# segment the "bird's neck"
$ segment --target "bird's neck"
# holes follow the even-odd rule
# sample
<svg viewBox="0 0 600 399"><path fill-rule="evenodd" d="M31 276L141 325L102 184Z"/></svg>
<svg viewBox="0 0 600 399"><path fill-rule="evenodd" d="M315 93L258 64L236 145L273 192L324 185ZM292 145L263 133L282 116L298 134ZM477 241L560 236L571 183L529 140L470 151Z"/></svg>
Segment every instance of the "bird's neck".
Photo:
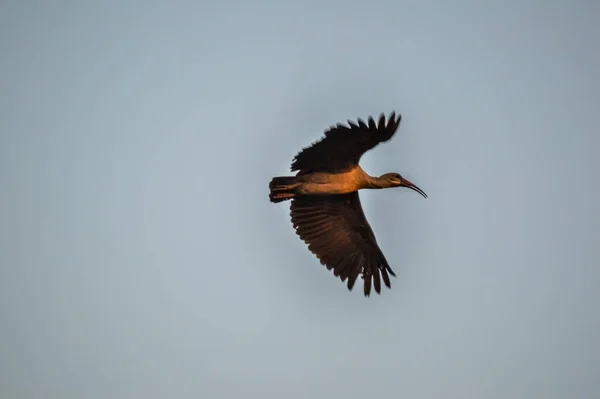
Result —
<svg viewBox="0 0 600 399"><path fill-rule="evenodd" d="M389 188L389 185L387 181L378 177L371 176L367 175L368 177L366 183L366 188L374 189L378 189Z"/></svg>

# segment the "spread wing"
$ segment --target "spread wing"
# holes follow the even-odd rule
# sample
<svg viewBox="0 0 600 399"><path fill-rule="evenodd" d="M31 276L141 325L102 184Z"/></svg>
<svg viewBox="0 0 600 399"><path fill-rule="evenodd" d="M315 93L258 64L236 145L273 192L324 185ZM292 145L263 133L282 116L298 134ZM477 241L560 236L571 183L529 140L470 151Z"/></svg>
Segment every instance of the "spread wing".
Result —
<svg viewBox="0 0 600 399"><path fill-rule="evenodd" d="M387 287L391 288L389 274L395 276L377 243L373 232L362 210L358 192L354 192L349 194L325 196L300 196L292 199L291 210L292 223L301 239L308 245L309 250L319 258L321 263L334 273L343 282L347 280L348 290L352 289L358 276L362 274L364 281L364 295L369 296L373 281L375 290L379 294L381 290L381 279Z"/></svg>
<svg viewBox="0 0 600 399"><path fill-rule="evenodd" d="M401 115L396 116L395 112L392 112L387 122L384 114L381 114L377 123L371 116L366 123L359 118L356 123L348 120L348 125L338 124L325 131L325 137L299 152L292 162L291 171L299 170L301 174L313 172L326 172L333 173L347 170L358 164L363 154L382 142L388 141L394 135L401 121Z"/></svg>

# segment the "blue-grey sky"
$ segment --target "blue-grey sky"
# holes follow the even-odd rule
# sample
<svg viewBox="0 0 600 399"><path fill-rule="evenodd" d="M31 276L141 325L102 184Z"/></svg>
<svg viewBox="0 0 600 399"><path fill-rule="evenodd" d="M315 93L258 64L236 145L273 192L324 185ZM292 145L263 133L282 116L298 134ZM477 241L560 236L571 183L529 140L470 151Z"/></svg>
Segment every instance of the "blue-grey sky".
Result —
<svg viewBox="0 0 600 399"><path fill-rule="evenodd" d="M133 1L4 1L0 7L0 392L2 398L249 398L365 398L596 398L600 396L600 190L598 186L600 131L600 3L593 1L461 1L281 2L277 1L169 2ZM289 205L268 202L268 182L272 176L287 174L296 151L318 139L330 124L395 110L404 116L395 139L364 156L362 165L370 174L398 171L425 190L429 198L401 189L362 193L363 208L396 275L391 289L366 299L358 288L350 292L322 266L295 234L289 220Z"/></svg>

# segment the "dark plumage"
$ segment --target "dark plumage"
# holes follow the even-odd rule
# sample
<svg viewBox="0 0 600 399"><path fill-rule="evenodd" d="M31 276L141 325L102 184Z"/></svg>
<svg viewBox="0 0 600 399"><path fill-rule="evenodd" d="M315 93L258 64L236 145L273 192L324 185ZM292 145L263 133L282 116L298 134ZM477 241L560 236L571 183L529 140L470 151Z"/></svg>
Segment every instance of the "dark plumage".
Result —
<svg viewBox="0 0 600 399"><path fill-rule="evenodd" d="M360 119L356 122L348 120L348 126L340 123L325 130L325 137L299 152L295 157L291 167L291 171L302 171L303 173L320 172L336 173L348 170L357 166L363 154L382 142L388 141L395 133L401 121L401 114L397 118L394 111L386 124L385 114L381 114L377 125L373 118L369 118L367 124Z"/></svg>
<svg viewBox="0 0 600 399"><path fill-rule="evenodd" d="M291 170L298 171L296 176L286 176L274 177L270 184L270 200L275 203L291 199L291 220L297 234L324 265L343 281L347 281L348 290L352 289L358 276L362 275L364 282L364 295L369 296L373 285L378 295L381 291L381 282L391 289L389 274L395 276L377 242L374 234L363 212L358 193L358 189L378 189L404 186L413 189L425 197L425 193L412 183L396 173L388 173L376 178L366 174L358 164L363 154L380 143L390 140L400 124L401 116L392 112L388 121L382 113L377 123L370 117L366 123L359 119L356 123L348 121L349 126L339 124L328 129L324 138L299 152L292 163Z"/></svg>

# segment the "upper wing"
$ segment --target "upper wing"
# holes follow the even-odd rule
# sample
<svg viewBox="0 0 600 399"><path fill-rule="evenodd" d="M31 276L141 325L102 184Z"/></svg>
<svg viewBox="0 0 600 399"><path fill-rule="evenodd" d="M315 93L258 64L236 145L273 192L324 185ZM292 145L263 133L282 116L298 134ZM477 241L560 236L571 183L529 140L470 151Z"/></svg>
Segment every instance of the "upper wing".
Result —
<svg viewBox="0 0 600 399"><path fill-rule="evenodd" d="M364 296L369 296L373 280L375 291L379 294L381 290L381 278L387 287L391 288L390 280L388 274L395 275L377 244L374 234L362 210L358 192L354 192L349 194L325 196L300 196L292 198L291 211L291 218L297 234L308 246L309 250L315 254L325 266L343 281L348 279L347 286L350 291L360 273L364 277Z"/></svg>
<svg viewBox="0 0 600 399"><path fill-rule="evenodd" d="M366 123L360 119L356 122L348 121L349 126L338 124L325 131L325 137L299 152L292 162L291 171L299 170L301 174L313 172L328 172L333 173L350 169L357 164L363 154L380 143L387 141L394 135L401 121L401 115L396 116L395 112L392 112L387 122L384 114L382 113L377 124L371 116Z"/></svg>

